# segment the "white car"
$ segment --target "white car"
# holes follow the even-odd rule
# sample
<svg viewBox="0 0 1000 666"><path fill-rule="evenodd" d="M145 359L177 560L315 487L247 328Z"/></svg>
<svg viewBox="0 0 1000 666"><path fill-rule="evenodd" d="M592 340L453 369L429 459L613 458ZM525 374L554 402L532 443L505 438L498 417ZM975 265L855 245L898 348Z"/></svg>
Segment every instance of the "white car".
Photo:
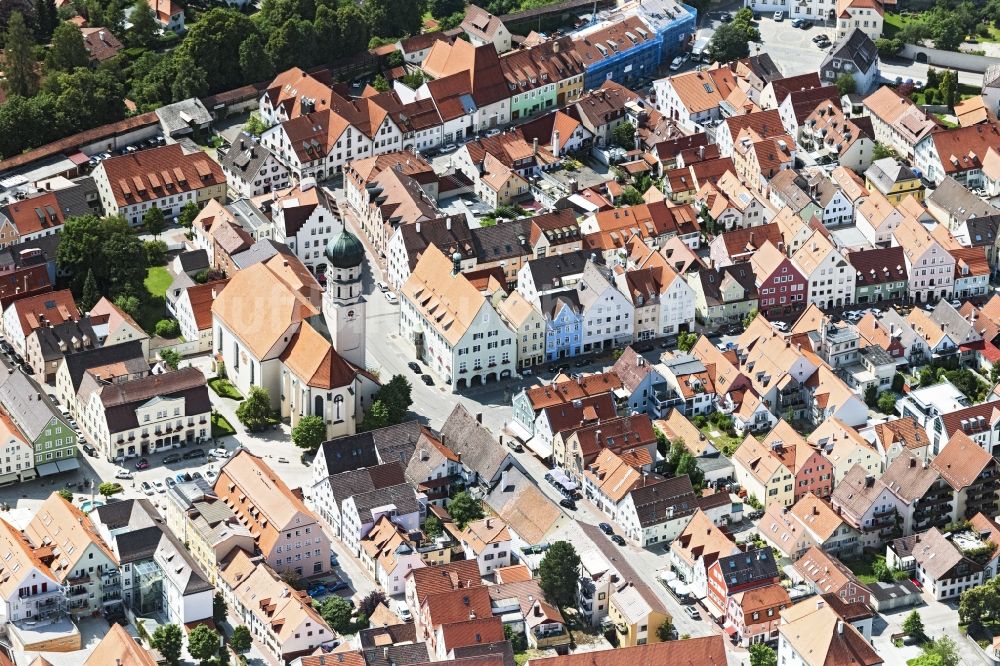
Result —
<svg viewBox="0 0 1000 666"><path fill-rule="evenodd" d="M383 282L380 281L375 283L378 290L384 293L389 291L388 285Z"/></svg>
<svg viewBox="0 0 1000 666"><path fill-rule="evenodd" d="M165 493L166 488L163 482L158 480L153 482L155 488L158 493Z"/></svg>
<svg viewBox="0 0 1000 666"><path fill-rule="evenodd" d="M670 71L678 71L684 64L688 58L687 54L683 54L674 58L671 63L669 67Z"/></svg>
<svg viewBox="0 0 1000 666"><path fill-rule="evenodd" d="M213 470L209 468L204 474L205 479L209 481L214 481L217 477L217 473Z"/></svg>
<svg viewBox="0 0 1000 666"><path fill-rule="evenodd" d="M386 291L385 296L386 300L391 304L397 304L398 300L397 296L391 292Z"/></svg>
<svg viewBox="0 0 1000 666"><path fill-rule="evenodd" d="M126 470L118 470L115 475L115 479L129 480L134 478L134 474L130 471Z"/></svg>
<svg viewBox="0 0 1000 666"><path fill-rule="evenodd" d="M501 132L501 130L497 128L493 128L489 130L485 133L486 138L487 137L493 137L499 135Z"/></svg>
<svg viewBox="0 0 1000 666"><path fill-rule="evenodd" d="M144 481L139 485L143 493L148 496L152 496L156 493L153 487L148 481Z"/></svg>
<svg viewBox="0 0 1000 666"><path fill-rule="evenodd" d="M216 448L208 451L208 456L215 458L219 458L224 459L229 457L230 453L224 448Z"/></svg>
<svg viewBox="0 0 1000 666"><path fill-rule="evenodd" d="M788 331L788 326L785 322L778 321L772 322L772 326L779 331L784 332Z"/></svg>

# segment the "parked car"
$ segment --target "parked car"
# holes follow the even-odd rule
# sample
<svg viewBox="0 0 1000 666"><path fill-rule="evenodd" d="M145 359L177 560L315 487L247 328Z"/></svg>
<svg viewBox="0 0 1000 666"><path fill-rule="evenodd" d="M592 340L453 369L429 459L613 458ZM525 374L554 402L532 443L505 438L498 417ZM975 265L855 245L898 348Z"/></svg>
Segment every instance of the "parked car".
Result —
<svg viewBox="0 0 1000 666"><path fill-rule="evenodd" d="M689 605L684 607L685 613L692 619L697 621L701 621L701 616L699 611L693 606Z"/></svg>
<svg viewBox="0 0 1000 666"><path fill-rule="evenodd" d="M330 565L331 567L335 567L339 566L339 562L336 554L335 553L331 553L330 558Z"/></svg>
<svg viewBox="0 0 1000 666"><path fill-rule="evenodd" d="M520 443L515 440L509 439L506 443L507 447L513 451L518 452L518 453L523 452L523 447Z"/></svg>
<svg viewBox="0 0 1000 666"><path fill-rule="evenodd" d="M733 15L728 12L722 12L719 17L722 22L728 22L732 21L733 17L731 16Z"/></svg>
<svg viewBox="0 0 1000 666"><path fill-rule="evenodd" d="M202 479L204 478L202 474L198 471L194 471L191 475L192 479Z"/></svg>
<svg viewBox="0 0 1000 666"><path fill-rule="evenodd" d="M784 17L784 15L783 11L775 11L773 15L773 20L777 22L779 22L783 21Z"/></svg>
<svg viewBox="0 0 1000 666"><path fill-rule="evenodd" d="M181 456L178 454L170 454L165 456L162 462L167 465L176 463L182 460Z"/></svg>
<svg viewBox="0 0 1000 666"><path fill-rule="evenodd" d="M829 42L829 37L825 33L821 33L814 36L811 40L814 43L819 44L822 42Z"/></svg>
<svg viewBox="0 0 1000 666"><path fill-rule="evenodd" d="M457 145L454 143L448 143L441 147L441 153L449 153L457 150Z"/></svg>
<svg viewBox="0 0 1000 666"><path fill-rule="evenodd" d="M203 458L207 455L203 449L193 449L189 451L186 451L183 455L183 459L188 460L199 458Z"/></svg>
<svg viewBox="0 0 1000 666"><path fill-rule="evenodd" d="M218 447L220 448L213 448L208 451L208 456L213 458L224 459L228 458L230 454L225 448Z"/></svg>
<svg viewBox="0 0 1000 666"><path fill-rule="evenodd" d="M169 488L173 488L177 485L177 481L172 477L167 477L165 480L166 486Z"/></svg>
<svg viewBox="0 0 1000 666"><path fill-rule="evenodd" d="M146 469L150 467L149 461L145 458L142 458L135 463L135 468L138 470L142 470Z"/></svg>
<svg viewBox="0 0 1000 666"><path fill-rule="evenodd" d="M87 443L82 443L81 447L85 454L91 457L97 457L97 452L94 447Z"/></svg>
<svg viewBox="0 0 1000 666"><path fill-rule="evenodd" d="M570 510L576 510L576 504L574 500L567 498L565 498L559 501L559 505Z"/></svg>
<svg viewBox="0 0 1000 666"><path fill-rule="evenodd" d="M422 374L422 368L416 361L412 361L407 363L408 368L412 371L417 374Z"/></svg>
<svg viewBox="0 0 1000 666"><path fill-rule="evenodd" d="M392 292L387 291L383 293L387 302L394 305L398 303L398 297Z"/></svg>
<svg viewBox="0 0 1000 666"><path fill-rule="evenodd" d="M614 534L610 536L610 540L619 546L625 546L626 542L624 538L618 534Z"/></svg>
<svg viewBox="0 0 1000 666"><path fill-rule="evenodd" d="M388 291L389 290L388 286L384 282L378 281L376 284L377 289L383 293Z"/></svg>
<svg viewBox="0 0 1000 666"><path fill-rule="evenodd" d="M153 485L158 493L164 493L166 489L162 481L155 481L154 480Z"/></svg>
<svg viewBox="0 0 1000 666"><path fill-rule="evenodd" d="M116 479L129 480L134 478L133 472L123 469L121 469L116 472L115 477Z"/></svg>
<svg viewBox="0 0 1000 666"><path fill-rule="evenodd" d="M189 482L193 479L189 474L185 473L180 473L174 476L174 480L175 479L177 483L182 483Z"/></svg>
<svg viewBox="0 0 1000 666"><path fill-rule="evenodd" d="M684 64L688 59L688 54L681 54L673 59L669 67L670 71L677 71L682 68Z"/></svg>
<svg viewBox="0 0 1000 666"><path fill-rule="evenodd" d="M795 20L791 23L793 27L801 29L807 29L812 27L812 22L807 19L800 18Z"/></svg>
<svg viewBox="0 0 1000 666"><path fill-rule="evenodd" d="M155 490L151 484L147 481L141 481L140 488L145 495L150 496L155 495Z"/></svg>
<svg viewBox="0 0 1000 666"><path fill-rule="evenodd" d="M335 583L327 588L328 592L335 593L348 588L348 584L344 580L340 580Z"/></svg>
<svg viewBox="0 0 1000 666"><path fill-rule="evenodd" d="M498 128L492 128L488 130L487 130L485 134L486 137L493 137L498 135L501 134L501 130Z"/></svg>
<svg viewBox="0 0 1000 666"><path fill-rule="evenodd" d="M432 377L428 374L421 375L421 380L425 385L430 386L434 386L434 381Z"/></svg>
<svg viewBox="0 0 1000 666"><path fill-rule="evenodd" d="M205 477L207 481L213 481L217 478L217 474L214 470L210 469L205 472Z"/></svg>
<svg viewBox="0 0 1000 666"><path fill-rule="evenodd" d="M612 535L614 532L613 528L607 523L601 522L598 526L601 531L607 535Z"/></svg>
<svg viewBox="0 0 1000 666"><path fill-rule="evenodd" d="M784 322L780 321L772 322L772 326L776 329L781 332L786 332L788 329L788 325Z"/></svg>

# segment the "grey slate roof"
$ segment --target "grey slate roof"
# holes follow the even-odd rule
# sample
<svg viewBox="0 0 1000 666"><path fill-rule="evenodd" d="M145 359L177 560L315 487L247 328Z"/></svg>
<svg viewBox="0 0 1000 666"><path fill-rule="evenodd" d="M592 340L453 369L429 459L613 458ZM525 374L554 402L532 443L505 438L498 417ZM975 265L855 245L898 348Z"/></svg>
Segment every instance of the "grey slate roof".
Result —
<svg viewBox="0 0 1000 666"><path fill-rule="evenodd" d="M210 125L213 117L199 99L194 97L160 107L155 110L165 135L171 137L192 132L194 128Z"/></svg>
<svg viewBox="0 0 1000 666"><path fill-rule="evenodd" d="M607 267L589 260L583 271L581 279L575 286L580 303L585 310L589 309L614 282L611 272Z"/></svg>
<svg viewBox="0 0 1000 666"><path fill-rule="evenodd" d="M874 161L864 174L870 181L877 185L878 189L884 194L890 191L894 184L903 181L915 179L916 175L910 168L891 157L887 157Z"/></svg>
<svg viewBox="0 0 1000 666"><path fill-rule="evenodd" d="M360 469L354 469L338 473L328 477L334 499L338 504L351 497L381 488L399 484L405 482L404 467L397 461Z"/></svg>
<svg viewBox="0 0 1000 666"><path fill-rule="evenodd" d="M708 306L715 307L724 304L721 292L722 281L728 278L734 279L742 286L745 291L743 300L756 300L758 296L754 273L749 264L739 263L717 269L703 268L694 275L693 279L700 281Z"/></svg>
<svg viewBox="0 0 1000 666"><path fill-rule="evenodd" d="M394 505L400 515L409 514L419 511L415 488L404 482L398 484L384 487L357 494L353 498L359 516L364 520L371 516L372 510L389 505Z"/></svg>
<svg viewBox="0 0 1000 666"><path fill-rule="evenodd" d="M30 334L29 338L33 336L37 338L42 357L47 362L54 361L83 349L88 349L98 346L98 337L92 327L88 318L82 318L76 321L70 319L50 327L39 327ZM75 349L74 338L81 347L80 349ZM82 342L86 337L88 341L86 345ZM64 345L61 349L60 342Z"/></svg>
<svg viewBox="0 0 1000 666"><path fill-rule="evenodd" d="M851 32L846 35L834 45L821 64L820 69L824 74L824 81L826 77L826 71L831 62L840 61L841 65L839 71L844 72L842 63L846 61L853 63L856 68L863 73L867 73L876 62L878 58L878 52L875 44L867 34L858 28L854 28Z"/></svg>
<svg viewBox="0 0 1000 666"><path fill-rule="evenodd" d="M581 274L590 256L588 252L577 251L530 260L527 265L536 289L540 291L551 289L562 284L561 280L567 276Z"/></svg>
<svg viewBox="0 0 1000 666"><path fill-rule="evenodd" d="M509 453L475 417L464 406L460 404L455 406L441 430L441 440L444 444L461 457L462 466L475 472L487 483L491 483L508 461Z"/></svg>
<svg viewBox="0 0 1000 666"><path fill-rule="evenodd" d="M318 454L324 456L329 475L391 462L398 462L405 466L411 459L421 432L421 424L414 420L399 424L362 433L340 437L323 443Z"/></svg>
<svg viewBox="0 0 1000 666"><path fill-rule="evenodd" d="M198 249L180 253L177 257L181 264L182 270L186 273L198 272L209 268L209 260L207 251L204 249Z"/></svg>
<svg viewBox="0 0 1000 666"><path fill-rule="evenodd" d="M763 548L748 551L740 554L723 557L718 560L722 574L728 586L740 586L757 581L761 581L778 576L777 566L770 548Z"/></svg>
<svg viewBox="0 0 1000 666"><path fill-rule="evenodd" d="M929 205L932 203L941 208L957 219L963 221L981 217L1000 216L1000 211L966 188L951 176L946 176L927 199Z"/></svg>
<svg viewBox="0 0 1000 666"><path fill-rule="evenodd" d="M290 256L294 254L285 244L269 239L264 239L254 243L246 250L236 253L230 257L236 267L240 270L244 269L255 264L263 262L279 254Z"/></svg>
<svg viewBox="0 0 1000 666"><path fill-rule="evenodd" d="M664 479L635 488L630 493L640 524L643 528L661 524L669 520L693 514L698 507L697 499L688 475L668 479Z"/></svg>
<svg viewBox="0 0 1000 666"><path fill-rule="evenodd" d="M572 287L544 294L539 297L539 308L542 314L552 319L556 318L560 310L565 307L569 307L574 313L581 314L581 305L577 290Z"/></svg>
<svg viewBox="0 0 1000 666"><path fill-rule="evenodd" d="M464 213L416 223L399 225L398 229L407 254L410 271L414 269L419 258L429 245L434 245L446 255L450 257L456 252L461 253L464 259L476 259L477 251L473 241L473 235Z"/></svg>
<svg viewBox="0 0 1000 666"><path fill-rule="evenodd" d="M136 340L119 344L106 346L84 351L65 357L64 362L68 370L74 393L78 390L85 373L90 368L122 362L129 366L134 366L136 372L140 372L143 365L148 372L148 363L143 352L141 341Z"/></svg>
<svg viewBox="0 0 1000 666"><path fill-rule="evenodd" d="M530 230L530 218L520 219L502 222L490 227L482 227L471 229L471 234L478 261L483 263L504 260L531 255L531 247L529 242Z"/></svg>
<svg viewBox="0 0 1000 666"><path fill-rule="evenodd" d="M32 442L36 441L42 434L45 428L49 427L53 418L59 421L68 428L67 422L42 388L36 381L18 369L13 368L6 359L2 359L2 366L0 366L0 402L22 433Z"/></svg>
<svg viewBox="0 0 1000 666"><path fill-rule="evenodd" d="M253 181L268 157L272 155L271 151L244 131L226 153L220 156L219 161L224 170L236 175L244 181Z"/></svg>

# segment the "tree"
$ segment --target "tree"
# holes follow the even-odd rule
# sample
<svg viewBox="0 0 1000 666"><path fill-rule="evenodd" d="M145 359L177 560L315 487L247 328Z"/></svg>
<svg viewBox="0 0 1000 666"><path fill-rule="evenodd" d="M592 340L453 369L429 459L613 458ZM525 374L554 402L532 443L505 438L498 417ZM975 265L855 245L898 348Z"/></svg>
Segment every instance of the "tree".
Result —
<svg viewBox="0 0 1000 666"><path fill-rule="evenodd" d="M643 195L636 188L631 185L626 185L615 200L616 205L620 207L640 205L644 203Z"/></svg>
<svg viewBox="0 0 1000 666"><path fill-rule="evenodd" d="M906 616L902 626L903 631L913 638L920 639L924 637L924 625L917 611L915 610Z"/></svg>
<svg viewBox="0 0 1000 666"><path fill-rule="evenodd" d="M957 666L961 663L961 659L958 654L956 646L953 640L946 636L943 636L933 641L926 643L923 647L923 656L931 659L930 663L941 666Z"/></svg>
<svg viewBox="0 0 1000 666"><path fill-rule="evenodd" d="M326 428L322 418L314 415L307 415L300 418L297 424L292 428L291 437L296 446L303 449L310 454L315 453L326 438Z"/></svg>
<svg viewBox="0 0 1000 666"><path fill-rule="evenodd" d="M166 263L167 244L161 240L143 241L143 248L146 258L146 262L148 266L160 266Z"/></svg>
<svg viewBox="0 0 1000 666"><path fill-rule="evenodd" d="M953 70L945 70L941 75L939 89L943 104L951 109L959 101L958 92L958 78L957 73Z"/></svg>
<svg viewBox="0 0 1000 666"><path fill-rule="evenodd" d="M263 81L271 78L275 72L272 62L265 52L265 43L263 37L257 33L252 33L239 45L239 66L245 80L249 82Z"/></svg>
<svg viewBox="0 0 1000 666"><path fill-rule="evenodd" d="M252 645L252 638L249 630L246 626L241 624L235 627L229 640L229 647L239 654L242 654L248 651ZM341 599L336 596L332 598ZM334 628L331 623L331 628Z"/></svg>
<svg viewBox="0 0 1000 666"><path fill-rule="evenodd" d="M51 40L51 44L45 59L46 72L59 71L70 71L79 67L87 67L89 63L89 55L84 44L83 35L79 27L71 23L63 22L56 27Z"/></svg>
<svg viewBox="0 0 1000 666"><path fill-rule="evenodd" d="M389 426L389 411L385 404L378 400L374 400L369 409L365 414L360 429L363 432L374 430Z"/></svg>
<svg viewBox="0 0 1000 666"><path fill-rule="evenodd" d="M388 425L394 425L403 422L412 404L412 387L409 381L405 376L397 374L386 384L379 389L374 396L374 400L379 401L388 409Z"/></svg>
<svg viewBox="0 0 1000 666"><path fill-rule="evenodd" d="M318 606L317 610L330 627L340 634L352 633L351 631L353 623L352 617L354 609L349 601L339 596L333 595L323 600Z"/></svg>
<svg viewBox="0 0 1000 666"><path fill-rule="evenodd" d="M181 226L189 229L193 226L193 222L198 215L200 211L196 203L190 202L183 207L178 218L178 221Z"/></svg>
<svg viewBox="0 0 1000 666"><path fill-rule="evenodd" d="M73 493L66 488L58 490L57 494L63 499L68 502L72 502L73 498Z"/></svg>
<svg viewBox="0 0 1000 666"><path fill-rule="evenodd" d="M936 69L932 68L928 68L927 74L927 78L926 87L930 87L937 88L940 83L939 73Z"/></svg>
<svg viewBox="0 0 1000 666"><path fill-rule="evenodd" d="M178 336L180 332L178 321L171 319L162 319L157 322L155 326L155 334L164 338L174 338Z"/></svg>
<svg viewBox="0 0 1000 666"><path fill-rule="evenodd" d="M965 38L965 31L956 16L950 12L939 12L935 11L933 20L929 21L931 37L934 41L935 47L943 50L956 51Z"/></svg>
<svg viewBox="0 0 1000 666"><path fill-rule="evenodd" d="M115 306L130 316L131 318L136 319L139 317L141 308L141 303L138 297L128 294L122 294L115 298L113 302Z"/></svg>
<svg viewBox="0 0 1000 666"><path fill-rule="evenodd" d="M873 148L872 159L875 160L893 157L893 158L897 157L896 152L891 148L882 143L876 142Z"/></svg>
<svg viewBox="0 0 1000 666"><path fill-rule="evenodd" d="M991 368L990 373L990 380L991 384L997 384L1000 380L1000 360L994 362Z"/></svg>
<svg viewBox="0 0 1000 666"><path fill-rule="evenodd" d="M252 112L244 128L248 133L258 138L267 128L266 124L261 119L259 115L255 112Z"/></svg>
<svg viewBox="0 0 1000 666"><path fill-rule="evenodd" d="M358 603L358 612L367 617L371 616L379 605L388 603L385 595L381 590L375 589L361 599Z"/></svg>
<svg viewBox="0 0 1000 666"><path fill-rule="evenodd" d="M669 619L665 619L657 629L657 636L662 643L673 639L674 631L674 626Z"/></svg>
<svg viewBox="0 0 1000 666"><path fill-rule="evenodd" d="M864 392L864 400L867 406L874 409L877 405L878 393L877 385L872 384L867 387Z"/></svg>
<svg viewBox="0 0 1000 666"><path fill-rule="evenodd" d="M690 332L681 332L678 336L677 348L684 352L689 352L697 342L698 338L697 334Z"/></svg>
<svg viewBox="0 0 1000 666"><path fill-rule="evenodd" d="M880 56L889 57L897 55L902 49L904 45L903 41L897 38L879 38L875 40L876 47Z"/></svg>
<svg viewBox="0 0 1000 666"><path fill-rule="evenodd" d="M777 666L777 656L774 650L764 643L757 643L749 646L750 666Z"/></svg>
<svg viewBox="0 0 1000 666"><path fill-rule="evenodd" d="M141 241L121 216L99 218L93 215L68 218L64 224L55 259L59 268L74 275L73 291L80 294L88 270L93 270L100 292L114 299L123 294L136 295L145 292L144 281L148 271Z"/></svg>
<svg viewBox="0 0 1000 666"><path fill-rule="evenodd" d="M435 539L443 534L443 528L440 520L435 515L428 515L424 522L423 529L426 536L431 539Z"/></svg>
<svg viewBox="0 0 1000 666"><path fill-rule="evenodd" d="M361 9L368 25L374 34L383 37L399 37L405 35L414 35L420 32L426 0L364 0Z"/></svg>
<svg viewBox="0 0 1000 666"><path fill-rule="evenodd" d="M374 78L372 82L372 86L376 91L381 92L387 92L390 88L389 84L383 75L379 72Z"/></svg>
<svg viewBox="0 0 1000 666"><path fill-rule="evenodd" d="M181 629L177 625L171 624L166 624L157 627L150 641L151 645L162 655L169 666L177 666L180 662L180 658L183 645L183 635Z"/></svg>
<svg viewBox="0 0 1000 666"><path fill-rule="evenodd" d="M463 12L465 5L465 0L428 0L427 5L427 9L435 19L439 19L457 12Z"/></svg>
<svg viewBox="0 0 1000 666"><path fill-rule="evenodd" d="M568 608L575 604L578 593L580 558L572 544L565 541L557 541L548 549L539 566L539 583L548 600L561 608Z"/></svg>
<svg viewBox="0 0 1000 666"><path fill-rule="evenodd" d="M92 309L100 299L101 295L92 269L88 269L86 278L84 282L82 294L80 301L80 306L83 311L86 312Z"/></svg>
<svg viewBox="0 0 1000 666"><path fill-rule="evenodd" d="M749 56L749 42L760 42L760 33L751 23L741 20L737 15L731 23L720 25L713 34L709 47L709 53L712 61L724 63Z"/></svg>
<svg viewBox="0 0 1000 666"><path fill-rule="evenodd" d="M203 664L207 664L218 652L220 647L220 637L218 633L206 625L201 624L192 629L188 636L188 653Z"/></svg>
<svg viewBox="0 0 1000 666"><path fill-rule="evenodd" d="M612 133L612 139L616 145L626 150L632 150L636 147L635 139L636 127L631 123L626 121L615 127Z"/></svg>
<svg viewBox="0 0 1000 666"><path fill-rule="evenodd" d="M748 328L751 324L757 317L759 313L757 308L753 308L743 317L742 323L744 328Z"/></svg>
<svg viewBox="0 0 1000 666"><path fill-rule="evenodd" d="M38 90L38 80L35 70L34 43L32 35L25 22L24 16L19 12L13 12L8 21L6 34L4 35L3 66L5 77L5 89L9 95L19 95L23 97L30 97L36 94Z"/></svg>
<svg viewBox="0 0 1000 666"><path fill-rule="evenodd" d="M165 227L165 218L162 210L154 206L144 213L143 218L143 224L146 232L158 237Z"/></svg>
<svg viewBox="0 0 1000 666"><path fill-rule="evenodd" d="M99 485L98 490L99 494L107 498L124 491L122 487L118 482L104 482Z"/></svg>
<svg viewBox="0 0 1000 666"><path fill-rule="evenodd" d="M246 399L237 407L236 414L242 425L251 432L260 430L269 423L271 416L271 401L267 389L259 386L252 386Z"/></svg>
<svg viewBox="0 0 1000 666"><path fill-rule="evenodd" d="M175 350L168 348L163 348L158 352L161 359L171 370L177 370L180 360L180 355Z"/></svg>
<svg viewBox="0 0 1000 666"><path fill-rule="evenodd" d="M695 492L700 492L704 487L704 473L697 463L697 459L688 452L686 450L679 460L675 474L678 476L688 475Z"/></svg>
<svg viewBox="0 0 1000 666"><path fill-rule="evenodd" d="M466 491L459 491L451 500L447 506L449 514L459 528L462 529L469 523L483 518L484 514L481 503L476 500Z"/></svg>
<svg viewBox="0 0 1000 666"><path fill-rule="evenodd" d="M54 0L35 0L34 4L35 24L36 29L35 33L38 40L43 43L48 42L52 37L55 29L59 21L57 9Z"/></svg>
<svg viewBox="0 0 1000 666"><path fill-rule="evenodd" d="M130 17L131 26L127 34L127 40L131 46L150 48L156 44L158 27L151 8L146 0L135 0Z"/></svg>
<svg viewBox="0 0 1000 666"><path fill-rule="evenodd" d="M877 400L877 407L879 411L885 414L894 414L897 400L897 396L895 393L886 391L880 394Z"/></svg>
<svg viewBox="0 0 1000 666"><path fill-rule="evenodd" d="M213 598L213 620L217 625L226 621L228 613L228 609L226 601L221 592L216 592Z"/></svg>
<svg viewBox="0 0 1000 666"><path fill-rule="evenodd" d="M841 96L848 95L855 93L857 89L857 83L854 77L849 73L842 73L836 78L835 83L839 93Z"/></svg>

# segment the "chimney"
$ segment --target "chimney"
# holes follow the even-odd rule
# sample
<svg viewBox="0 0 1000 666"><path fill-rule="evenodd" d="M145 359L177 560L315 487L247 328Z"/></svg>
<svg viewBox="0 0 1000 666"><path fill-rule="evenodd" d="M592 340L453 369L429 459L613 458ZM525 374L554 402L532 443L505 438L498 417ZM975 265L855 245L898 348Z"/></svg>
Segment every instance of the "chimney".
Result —
<svg viewBox="0 0 1000 666"><path fill-rule="evenodd" d="M532 144L532 152L533 156L537 156L538 150L538 142L537 138L534 138Z"/></svg>
<svg viewBox="0 0 1000 666"><path fill-rule="evenodd" d="M558 129L554 129L552 134L551 147L551 151L555 157L559 158L559 149L560 133Z"/></svg>
<svg viewBox="0 0 1000 666"><path fill-rule="evenodd" d="M844 623L843 620L838 620L837 623L837 633L841 635L843 634L844 627Z"/></svg>
<svg viewBox="0 0 1000 666"><path fill-rule="evenodd" d="M482 412L478 412L476 415L476 419L477 423L481 425L482 423Z"/></svg>
<svg viewBox="0 0 1000 666"><path fill-rule="evenodd" d="M824 607L825 603L823 599L821 598L817 598L816 601L816 607L817 609L821 609Z"/></svg>
<svg viewBox="0 0 1000 666"><path fill-rule="evenodd" d="M415 230L418 235L420 232L421 227L420 226L420 221L417 221L415 224Z"/></svg>
<svg viewBox="0 0 1000 666"><path fill-rule="evenodd" d="M447 217L446 218L446 228L449 232L451 229L451 217L449 216Z"/></svg>

